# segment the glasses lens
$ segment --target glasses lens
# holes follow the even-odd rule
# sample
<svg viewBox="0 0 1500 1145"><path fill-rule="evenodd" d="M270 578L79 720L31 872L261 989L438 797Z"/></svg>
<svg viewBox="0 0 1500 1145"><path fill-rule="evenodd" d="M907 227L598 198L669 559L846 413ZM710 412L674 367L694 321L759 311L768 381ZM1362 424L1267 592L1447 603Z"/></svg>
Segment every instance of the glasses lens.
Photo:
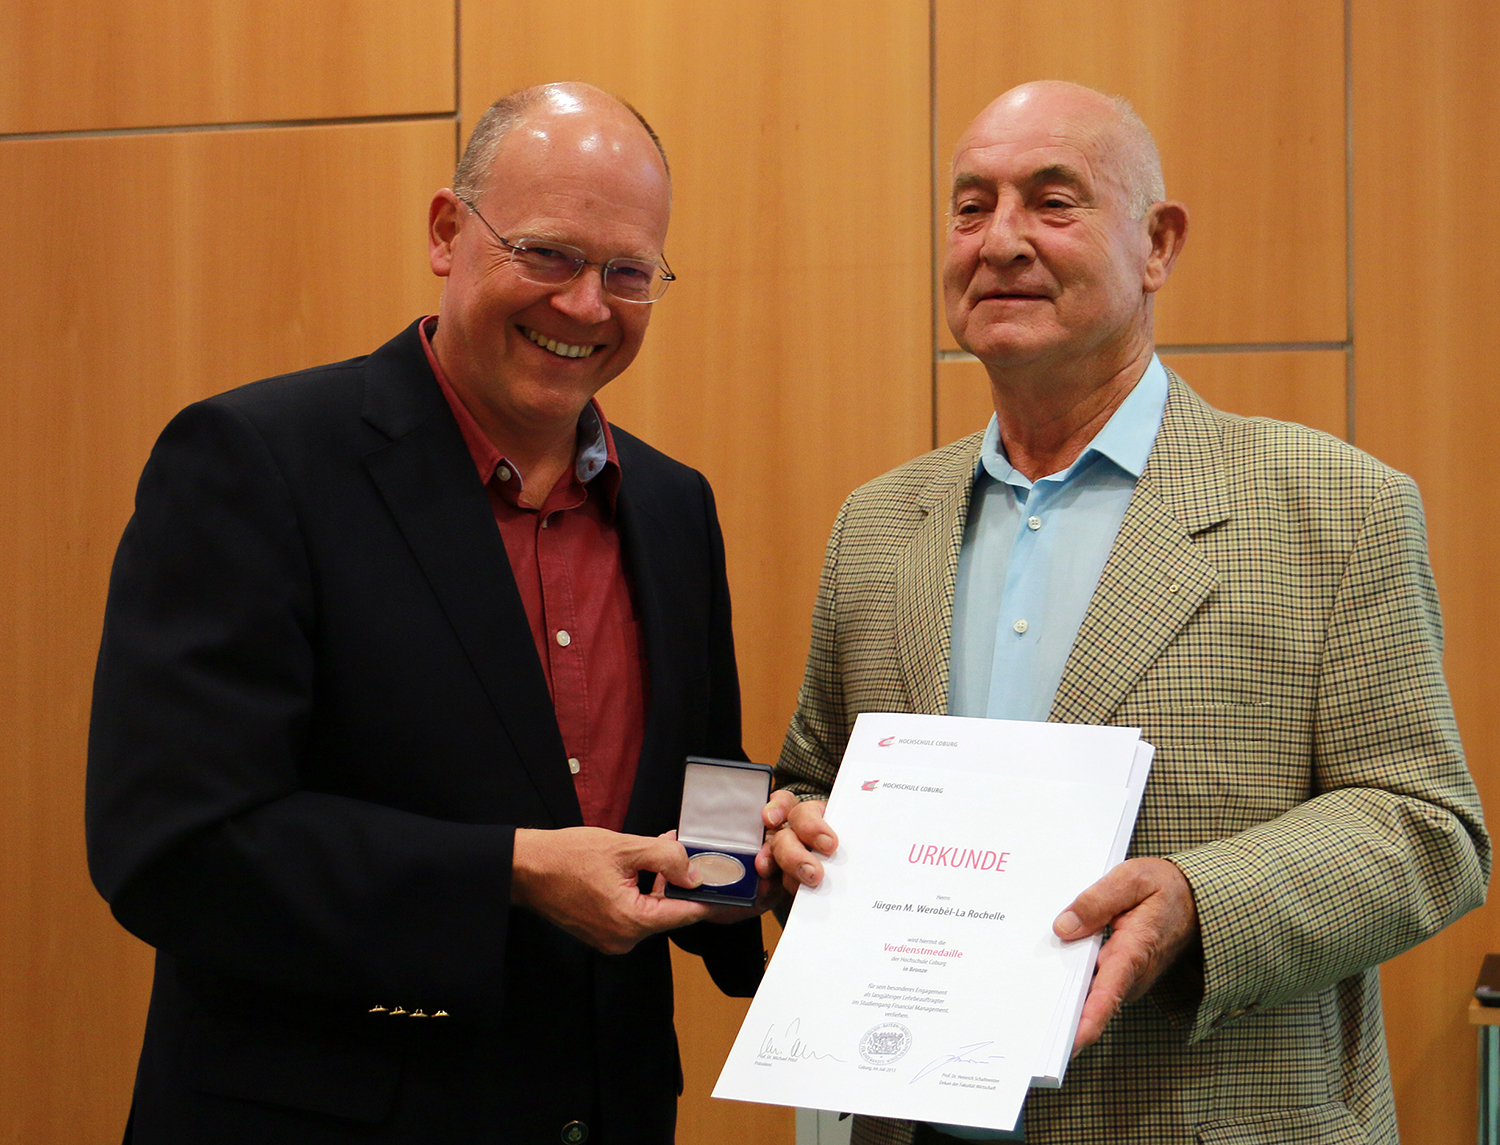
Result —
<svg viewBox="0 0 1500 1145"><path fill-rule="evenodd" d="M648 302L656 300L666 289L667 281L661 275L660 268L653 264L626 260L614 260L605 267L604 286L613 295L627 301Z"/></svg>
<svg viewBox="0 0 1500 1145"><path fill-rule="evenodd" d="M570 281L576 274L583 261L582 253L572 248L524 239L512 244L512 253L518 273L532 281L548 285L558 285Z"/></svg>

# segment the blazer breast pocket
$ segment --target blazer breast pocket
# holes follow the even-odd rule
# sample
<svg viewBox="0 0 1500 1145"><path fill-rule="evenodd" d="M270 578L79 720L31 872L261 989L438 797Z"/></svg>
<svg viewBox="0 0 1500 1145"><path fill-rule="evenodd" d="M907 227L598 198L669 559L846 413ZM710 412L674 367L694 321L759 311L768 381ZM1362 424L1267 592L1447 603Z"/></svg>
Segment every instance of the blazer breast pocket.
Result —
<svg viewBox="0 0 1500 1145"><path fill-rule="evenodd" d="M1312 773L1308 722L1273 704L1236 702L1157 708L1138 720L1145 738L1156 750L1131 853L1158 854L1199 846L1275 818L1311 797ZM1134 723L1126 713L1117 722Z"/></svg>

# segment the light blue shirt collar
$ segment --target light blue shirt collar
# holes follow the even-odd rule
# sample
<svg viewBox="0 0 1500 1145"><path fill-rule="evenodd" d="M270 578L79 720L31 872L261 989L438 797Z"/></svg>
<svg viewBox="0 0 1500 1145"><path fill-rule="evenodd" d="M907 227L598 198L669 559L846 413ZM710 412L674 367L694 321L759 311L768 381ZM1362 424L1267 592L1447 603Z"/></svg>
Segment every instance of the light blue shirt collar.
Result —
<svg viewBox="0 0 1500 1145"><path fill-rule="evenodd" d="M586 484L602 472L608 460L608 446L601 417L592 400L581 412L577 426L575 471L580 482Z"/></svg>
<svg viewBox="0 0 1500 1145"><path fill-rule="evenodd" d="M1066 481L1072 474L1080 471L1099 456L1106 458L1132 477L1139 479L1159 430L1169 386L1167 372L1154 353L1142 377L1076 461L1065 471L1041 479ZM976 479L982 469L996 480L1021 488L1029 488L1034 484L1012 467L1001 447L997 417L992 414L986 430L975 472Z"/></svg>

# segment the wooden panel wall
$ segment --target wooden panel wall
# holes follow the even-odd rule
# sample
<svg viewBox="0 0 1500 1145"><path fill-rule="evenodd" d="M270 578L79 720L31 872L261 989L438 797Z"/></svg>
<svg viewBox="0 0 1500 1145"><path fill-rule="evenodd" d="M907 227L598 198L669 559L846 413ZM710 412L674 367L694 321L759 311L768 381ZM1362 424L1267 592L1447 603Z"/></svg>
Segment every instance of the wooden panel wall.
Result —
<svg viewBox="0 0 1500 1145"><path fill-rule="evenodd" d="M1129 98L1158 139L1169 194L1188 203L1191 213L1190 241L1157 308L1158 337L1164 344L1340 342L1345 335L1343 0L1085 0L1069 5L1063 21L1051 7L936 0L936 130L939 218L947 203L946 172L958 134L985 104L1016 83L1043 78L1070 80ZM1295 192L1287 188L1287 172L1295 172ZM957 348L944 328L943 347Z"/></svg>
<svg viewBox="0 0 1500 1145"><path fill-rule="evenodd" d="M1070 78L1129 95L1160 138L1170 191L1193 209L1192 237L1157 312L1166 360L1218 404L1342 432L1422 481L1450 632L1449 671L1476 773L1486 794L1498 783L1486 654L1500 625L1489 584L1498 548L1485 435L1500 411L1487 375L1500 350L1493 264L1500 230L1481 193L1493 180L1500 18L1485 0L1375 0L1355 6L1348 40L1344 0L1081 0L1063 21L1021 5L898 0L706 5L683 0L553 0L376 0L66 1L0 6L0 264L8 271L0 328L10 352L0 430L5 547L0 583L0 915L0 1141L107 1142L121 1129L147 988L149 953L116 927L85 879L81 828L82 740L105 575L145 450L167 416L186 401L260 375L368 350L436 300L422 242L426 198L450 173L455 140L493 96L539 79L584 78L631 98L657 126L673 162L677 203L667 250L682 279L657 311L642 359L602 397L613 418L711 475L726 525L751 754L772 759L796 695L822 542L840 499L852 486L925 448L982 426L988 399L982 369L960 359L933 308L933 262L952 141L991 97L1024 78ZM1404 1141L1445 1145L1472 1135L1474 1051L1460 1012L1480 952L1500 944L1486 910L1387 968L1387 1007ZM688 1077L679 1141L791 1142L790 1114L705 1097L744 1006L720 998L691 959L678 962L679 1012ZM1352 81L1353 181L1348 184L1346 80ZM258 130L175 130L236 123Z"/></svg>
<svg viewBox="0 0 1500 1145"><path fill-rule="evenodd" d="M0 134L380 116L451 111L454 105L454 4L449 0L53 0L0 4Z"/></svg>
<svg viewBox="0 0 1500 1145"><path fill-rule="evenodd" d="M1500 158L1494 143L1500 109L1500 8L1486 0L1385 0L1377 5L1353 4L1353 55L1355 430L1357 443L1416 477L1422 490L1447 633L1446 667L1469 760L1496 829L1500 829L1500 715L1494 696L1496 647L1500 645L1500 610L1496 590L1500 553L1500 456L1492 445L1500 422L1500 309L1500 217L1488 191L1500 181ZM1462 1009L1483 954L1500 950L1500 909L1493 903L1384 968L1382 976L1403 1142L1435 1145L1474 1139L1476 1049Z"/></svg>

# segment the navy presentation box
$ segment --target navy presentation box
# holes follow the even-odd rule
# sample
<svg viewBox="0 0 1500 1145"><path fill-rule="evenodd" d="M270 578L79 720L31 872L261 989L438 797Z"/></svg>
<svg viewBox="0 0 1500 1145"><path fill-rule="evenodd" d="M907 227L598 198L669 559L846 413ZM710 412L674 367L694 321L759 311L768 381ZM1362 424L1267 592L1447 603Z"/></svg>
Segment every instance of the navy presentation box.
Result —
<svg viewBox="0 0 1500 1145"><path fill-rule="evenodd" d="M769 797L773 769L766 765L740 761L687 757L678 836L703 881L696 890L667 885L667 897L736 905L752 905L759 881L753 863L763 840L762 811Z"/></svg>

